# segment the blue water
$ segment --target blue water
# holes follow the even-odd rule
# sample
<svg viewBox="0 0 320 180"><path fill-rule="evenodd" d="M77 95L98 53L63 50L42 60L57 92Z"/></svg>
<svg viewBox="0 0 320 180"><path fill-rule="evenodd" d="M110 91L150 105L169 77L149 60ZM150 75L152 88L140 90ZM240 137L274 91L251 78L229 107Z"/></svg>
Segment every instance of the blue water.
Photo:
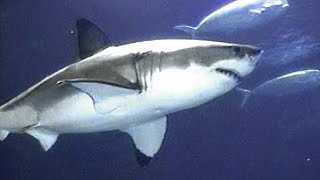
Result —
<svg viewBox="0 0 320 180"><path fill-rule="evenodd" d="M169 115L168 129L164 143L160 151L148 166L141 168L136 162L131 141L128 135L117 132L111 132L91 134L62 135L50 151L45 153L35 139L27 135L12 134L0 144L0 180L24 179L67 179L190 179L245 180L320 180L320 94L318 89L311 92L278 98L261 98L253 102L244 109L239 109L240 97L233 91L207 104L194 109ZM173 29L174 25L186 23L194 26L203 18L214 10L227 2L222 0L204 0L200 1L182 0L64 0L50 1L2 0L0 4L1 23L0 30L1 104L9 100L46 76L71 63L78 58L77 42L75 30L75 21L80 17L84 17L94 22L106 32L115 45L138 41L163 38L185 38L189 36ZM255 72L243 81L241 86L251 89L267 80L293 71L310 68L319 69L320 16L320 3L316 0L289 0L290 6L287 14L262 29L246 35L244 39L232 37L232 40L262 46L267 52ZM215 37L210 40L225 40Z"/></svg>

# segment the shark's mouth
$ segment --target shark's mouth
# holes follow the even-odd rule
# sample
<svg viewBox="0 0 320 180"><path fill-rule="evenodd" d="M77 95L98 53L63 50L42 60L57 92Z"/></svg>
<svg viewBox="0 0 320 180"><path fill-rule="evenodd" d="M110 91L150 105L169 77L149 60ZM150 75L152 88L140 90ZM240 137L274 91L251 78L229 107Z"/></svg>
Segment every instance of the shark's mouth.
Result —
<svg viewBox="0 0 320 180"><path fill-rule="evenodd" d="M242 80L241 79L241 77L239 73L233 70L221 68L217 68L216 71L217 72L225 75L232 78L237 80L238 81Z"/></svg>

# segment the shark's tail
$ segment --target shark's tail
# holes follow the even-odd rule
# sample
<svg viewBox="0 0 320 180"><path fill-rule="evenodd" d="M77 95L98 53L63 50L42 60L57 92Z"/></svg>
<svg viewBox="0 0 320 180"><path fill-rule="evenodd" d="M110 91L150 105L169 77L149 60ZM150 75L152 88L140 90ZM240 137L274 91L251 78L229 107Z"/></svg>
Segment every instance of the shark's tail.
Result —
<svg viewBox="0 0 320 180"><path fill-rule="evenodd" d="M197 27L193 27L188 25L178 25L173 28L179 30L180 30L185 32L189 34L193 37L195 36L196 28Z"/></svg>
<svg viewBox="0 0 320 180"><path fill-rule="evenodd" d="M242 100L240 106L240 108L244 108L247 103L249 100L251 95L251 91L246 89L240 88L236 88L236 89L240 94L241 92Z"/></svg>

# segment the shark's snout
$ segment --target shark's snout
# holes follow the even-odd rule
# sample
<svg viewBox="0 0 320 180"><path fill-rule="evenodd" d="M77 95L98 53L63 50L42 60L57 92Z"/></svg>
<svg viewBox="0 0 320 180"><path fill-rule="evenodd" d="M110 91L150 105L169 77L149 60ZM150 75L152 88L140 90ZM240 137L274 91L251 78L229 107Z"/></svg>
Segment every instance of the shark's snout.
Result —
<svg viewBox="0 0 320 180"><path fill-rule="evenodd" d="M258 56L263 53L263 50L261 48L255 47L253 49L252 47L249 51L249 54L252 56Z"/></svg>
<svg viewBox="0 0 320 180"><path fill-rule="evenodd" d="M234 52L237 57L242 59L243 58L249 58L250 61L252 61L256 62L259 58L263 51L261 48L253 46L247 45L240 45L236 46L233 46L232 48Z"/></svg>
<svg viewBox="0 0 320 180"><path fill-rule="evenodd" d="M250 47L246 47L244 51L245 51L246 56L249 57L249 60L254 63L257 64L259 59L260 59L260 57L263 52L263 50L261 48L253 46L248 46Z"/></svg>
<svg viewBox="0 0 320 180"><path fill-rule="evenodd" d="M263 52L263 50L261 48L253 46L246 46L242 48L244 49L243 50L244 54L248 55L250 57L255 57L260 56Z"/></svg>

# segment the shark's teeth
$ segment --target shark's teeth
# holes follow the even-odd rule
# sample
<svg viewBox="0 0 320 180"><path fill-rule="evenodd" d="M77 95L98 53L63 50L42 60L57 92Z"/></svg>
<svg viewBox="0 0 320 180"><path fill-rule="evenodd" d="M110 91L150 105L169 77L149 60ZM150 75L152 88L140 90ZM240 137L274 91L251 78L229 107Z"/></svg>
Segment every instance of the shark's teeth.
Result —
<svg viewBox="0 0 320 180"><path fill-rule="evenodd" d="M237 80L238 81L240 81L241 80L241 76L239 75L240 74L232 70L220 68L217 68L216 70L217 72L228 76Z"/></svg>

